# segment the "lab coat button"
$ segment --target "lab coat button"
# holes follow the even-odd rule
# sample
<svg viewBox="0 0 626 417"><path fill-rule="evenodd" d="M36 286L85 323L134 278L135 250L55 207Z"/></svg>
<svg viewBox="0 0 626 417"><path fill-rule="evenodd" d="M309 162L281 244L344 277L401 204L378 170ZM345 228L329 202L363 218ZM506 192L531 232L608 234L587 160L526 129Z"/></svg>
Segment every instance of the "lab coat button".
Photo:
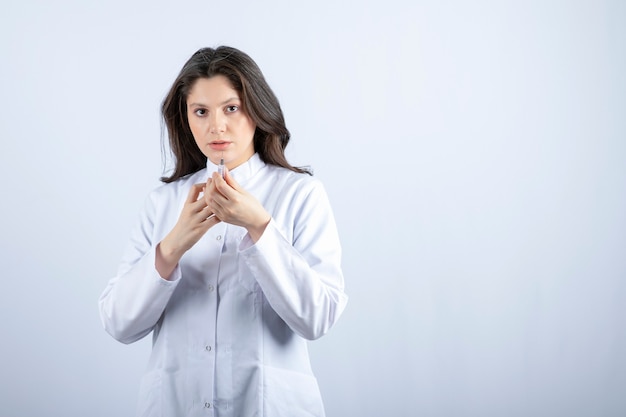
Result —
<svg viewBox="0 0 626 417"><path fill-rule="evenodd" d="M211 406L212 405L208 402L205 402L205 408L210 408Z"/></svg>
<svg viewBox="0 0 626 417"><path fill-rule="evenodd" d="M209 345L208 345L205 347L206 351L210 352L212 349L213 348Z"/></svg>
<svg viewBox="0 0 626 417"><path fill-rule="evenodd" d="M217 241L220 241L222 237L221 235L218 235L216 238Z"/></svg>
<svg viewBox="0 0 626 417"><path fill-rule="evenodd" d="M209 285L208 288L208 289L210 292L214 291L214 287L213 285Z"/></svg>

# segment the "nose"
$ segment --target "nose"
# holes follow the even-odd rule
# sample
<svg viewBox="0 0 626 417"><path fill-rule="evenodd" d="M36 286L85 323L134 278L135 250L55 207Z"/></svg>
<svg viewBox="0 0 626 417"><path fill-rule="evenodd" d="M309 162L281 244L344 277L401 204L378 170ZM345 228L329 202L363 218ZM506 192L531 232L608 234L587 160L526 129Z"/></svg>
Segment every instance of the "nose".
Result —
<svg viewBox="0 0 626 417"><path fill-rule="evenodd" d="M226 121L224 116L218 112L212 112L209 122L210 122L209 129L210 134L220 134L224 132L226 127Z"/></svg>

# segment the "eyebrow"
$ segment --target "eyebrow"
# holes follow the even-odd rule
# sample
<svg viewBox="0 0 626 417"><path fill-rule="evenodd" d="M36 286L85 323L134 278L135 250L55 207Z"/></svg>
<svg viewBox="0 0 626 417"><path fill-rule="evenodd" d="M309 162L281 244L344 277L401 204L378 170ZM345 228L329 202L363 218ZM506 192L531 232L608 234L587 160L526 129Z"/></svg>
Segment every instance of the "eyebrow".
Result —
<svg viewBox="0 0 626 417"><path fill-rule="evenodd" d="M233 101L240 101L240 98L236 97L232 97L218 104L221 106ZM206 107L206 105L202 103L197 103L195 102L188 105L189 106L197 106Z"/></svg>

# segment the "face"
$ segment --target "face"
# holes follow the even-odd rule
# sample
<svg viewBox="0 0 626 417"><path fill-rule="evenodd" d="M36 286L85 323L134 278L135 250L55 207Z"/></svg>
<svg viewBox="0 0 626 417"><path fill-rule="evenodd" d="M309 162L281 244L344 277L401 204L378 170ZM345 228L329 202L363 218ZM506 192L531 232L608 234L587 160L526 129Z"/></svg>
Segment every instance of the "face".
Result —
<svg viewBox="0 0 626 417"><path fill-rule="evenodd" d="M238 93L232 86L229 80L224 75L218 75L208 78L200 78L193 85L187 98L187 106L188 122L197 145L204 155L215 164L219 164L221 157L230 171L249 159L255 153L253 141L256 125L242 109L242 102Z"/></svg>

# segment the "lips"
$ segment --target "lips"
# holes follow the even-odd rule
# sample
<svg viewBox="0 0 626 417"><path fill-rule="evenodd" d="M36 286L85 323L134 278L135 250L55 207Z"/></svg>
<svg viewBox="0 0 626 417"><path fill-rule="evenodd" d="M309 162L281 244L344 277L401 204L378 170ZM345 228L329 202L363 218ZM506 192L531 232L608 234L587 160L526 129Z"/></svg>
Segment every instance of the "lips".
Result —
<svg viewBox="0 0 626 417"><path fill-rule="evenodd" d="M209 143L209 147L212 149L217 150L223 150L227 148L231 143L232 142L226 141L213 141Z"/></svg>

